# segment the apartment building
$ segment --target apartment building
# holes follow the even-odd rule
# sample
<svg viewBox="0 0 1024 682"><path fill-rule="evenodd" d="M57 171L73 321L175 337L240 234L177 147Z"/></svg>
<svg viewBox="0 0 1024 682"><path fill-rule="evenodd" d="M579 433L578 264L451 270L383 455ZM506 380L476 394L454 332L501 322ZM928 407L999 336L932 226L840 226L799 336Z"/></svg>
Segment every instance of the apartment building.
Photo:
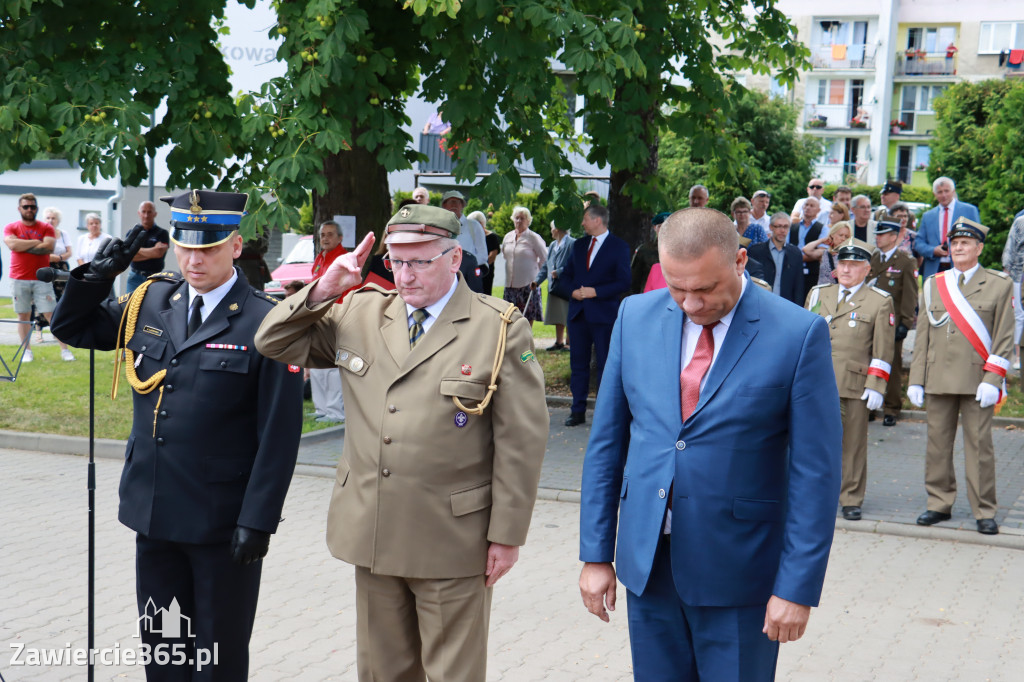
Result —
<svg viewBox="0 0 1024 682"><path fill-rule="evenodd" d="M935 126L934 102L947 88L961 80L973 81L1024 76L1024 3L994 0L972 2L931 0L873 0L852 5L834 0L781 0L779 4L798 28L799 38L811 49L811 67L793 88L784 88L768 77L747 75L746 84L790 99L800 110L800 125L805 133L822 139L825 149L817 164L817 173L828 182L879 184L894 178L911 185L927 185L927 172Z"/></svg>

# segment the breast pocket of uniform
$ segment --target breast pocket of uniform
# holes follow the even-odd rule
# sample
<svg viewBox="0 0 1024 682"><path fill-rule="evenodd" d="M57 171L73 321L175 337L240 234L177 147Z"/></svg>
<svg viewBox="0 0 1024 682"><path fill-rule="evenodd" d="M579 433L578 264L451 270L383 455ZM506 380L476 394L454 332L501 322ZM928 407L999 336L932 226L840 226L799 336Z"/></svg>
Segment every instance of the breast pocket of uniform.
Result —
<svg viewBox="0 0 1024 682"><path fill-rule="evenodd" d="M201 371L224 372L244 375L248 373L250 359L248 353L243 351L217 350L205 350L200 354L199 367Z"/></svg>
<svg viewBox="0 0 1024 682"><path fill-rule="evenodd" d="M371 363L364 354L358 352L347 348L338 348L335 357L335 364L341 370L351 375L360 376L365 375Z"/></svg>
<svg viewBox="0 0 1024 682"><path fill-rule="evenodd" d="M458 398L465 408L475 408L485 397L487 390L487 385L482 382L470 380L449 378L441 380L439 389L442 396L450 398Z"/></svg>
<svg viewBox="0 0 1024 682"><path fill-rule="evenodd" d="M134 334L125 346L135 354L136 368L140 365L142 361L150 360L156 363L161 363L166 349L166 341L147 334Z"/></svg>

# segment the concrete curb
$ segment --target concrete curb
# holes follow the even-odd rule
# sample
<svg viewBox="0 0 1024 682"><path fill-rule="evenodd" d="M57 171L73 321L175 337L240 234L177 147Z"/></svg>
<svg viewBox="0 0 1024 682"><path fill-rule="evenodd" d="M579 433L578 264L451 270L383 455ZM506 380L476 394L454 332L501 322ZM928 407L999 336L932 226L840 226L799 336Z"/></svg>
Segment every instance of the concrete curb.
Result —
<svg viewBox="0 0 1024 682"><path fill-rule="evenodd" d="M837 517L836 528L853 532L872 533L904 537L957 542L967 544L990 546L1024 551L1024 531L1012 528L1000 528L1000 535L983 535L967 528L947 528L932 526L920 526L912 524L887 521L849 521Z"/></svg>

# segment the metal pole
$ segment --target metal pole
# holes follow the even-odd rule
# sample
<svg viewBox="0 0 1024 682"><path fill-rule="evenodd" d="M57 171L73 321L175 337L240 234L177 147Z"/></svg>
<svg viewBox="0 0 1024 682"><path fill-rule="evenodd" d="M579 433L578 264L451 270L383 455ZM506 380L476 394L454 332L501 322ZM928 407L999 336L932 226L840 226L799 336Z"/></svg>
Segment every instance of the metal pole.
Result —
<svg viewBox="0 0 1024 682"><path fill-rule="evenodd" d="M92 653L94 649L94 623L95 619L94 598L95 558L95 492L96 484L95 473L94 450L95 437L94 430L95 404L95 350L90 348L89 357L89 455L87 485L88 491L88 626L87 644L89 653L87 676L88 682L94 682L94 662Z"/></svg>

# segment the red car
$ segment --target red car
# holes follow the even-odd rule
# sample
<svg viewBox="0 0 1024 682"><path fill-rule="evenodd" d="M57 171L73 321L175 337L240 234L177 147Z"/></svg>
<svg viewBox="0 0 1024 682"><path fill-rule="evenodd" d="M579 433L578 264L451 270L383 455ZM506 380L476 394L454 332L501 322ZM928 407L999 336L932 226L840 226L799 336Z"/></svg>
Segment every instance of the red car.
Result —
<svg viewBox="0 0 1024 682"><path fill-rule="evenodd" d="M266 292L276 297L283 298L285 293L282 286L297 279L305 284L312 281L312 266L315 258L313 236L308 235L300 238L291 251L282 261L280 265L271 274L272 280L266 284L264 288Z"/></svg>

